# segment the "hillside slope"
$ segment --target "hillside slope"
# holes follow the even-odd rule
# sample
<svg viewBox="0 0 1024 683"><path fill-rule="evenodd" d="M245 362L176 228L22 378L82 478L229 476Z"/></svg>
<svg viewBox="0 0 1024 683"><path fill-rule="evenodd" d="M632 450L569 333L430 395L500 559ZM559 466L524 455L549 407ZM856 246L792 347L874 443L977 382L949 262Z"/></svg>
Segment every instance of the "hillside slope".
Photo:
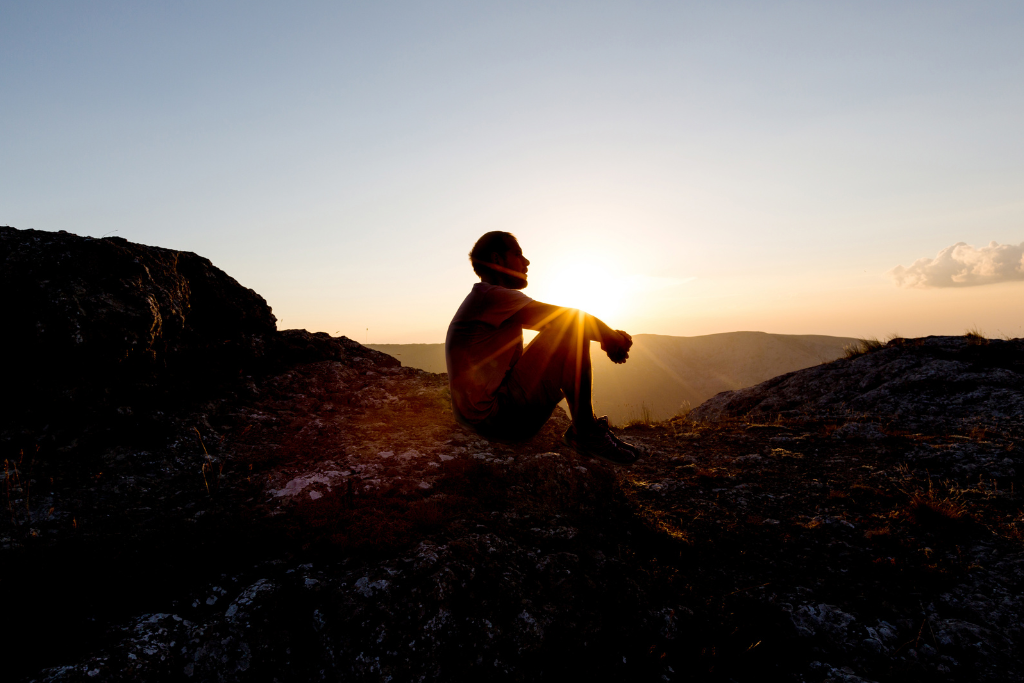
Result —
<svg viewBox="0 0 1024 683"><path fill-rule="evenodd" d="M444 349L444 344L438 343L424 343L420 344L366 344L367 347L387 354L399 360L404 367L409 367L440 374L447 372Z"/></svg>
<svg viewBox="0 0 1024 683"><path fill-rule="evenodd" d="M634 345L627 363L623 365L612 364L594 343L592 350L595 380L594 403L599 414L607 414L614 424L621 424L640 415L642 406L646 406L654 419L666 419L678 413L684 405L695 406L718 393L754 385L776 376L839 358L845 346L857 342L851 338L816 335L783 335L758 332L732 332L692 337L640 334L634 336ZM368 346L396 358L404 365L432 372L446 372L443 344L372 344Z"/></svg>
<svg viewBox="0 0 1024 683"><path fill-rule="evenodd" d="M594 349L595 408L601 413L607 413L615 424L621 424L639 413L640 405L647 404L655 419L666 419L676 414L686 405L693 407L720 392L753 385L775 376L830 361L842 356L844 346L855 343L854 339L819 335L782 335L759 332L733 332L691 337L683 337L643 334L634 336L634 345L627 363L619 365L612 364L604 354Z"/></svg>

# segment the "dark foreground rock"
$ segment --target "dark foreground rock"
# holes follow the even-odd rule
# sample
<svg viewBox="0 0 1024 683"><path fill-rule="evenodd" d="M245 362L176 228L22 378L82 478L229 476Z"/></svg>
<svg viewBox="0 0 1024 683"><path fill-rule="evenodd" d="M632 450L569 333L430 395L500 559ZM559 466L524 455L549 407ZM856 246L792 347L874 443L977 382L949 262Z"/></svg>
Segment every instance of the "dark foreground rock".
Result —
<svg viewBox="0 0 1024 683"><path fill-rule="evenodd" d="M266 301L196 254L135 244L120 238L93 239L63 232L55 233L0 227L0 289L5 305L5 332L0 339L0 352L3 358L3 408L5 421L29 422L47 411L50 419L80 415L94 420L107 408L133 410L140 400L151 400L183 385L210 384L253 366L267 355L277 323Z"/></svg>
<svg viewBox="0 0 1024 683"><path fill-rule="evenodd" d="M566 418L558 411L541 434L523 445L492 444L462 430L451 417L446 377L406 368L345 338L293 331L277 334L277 360L153 419L160 429L126 438L115 430L57 445L41 430L32 449L6 441L0 544L0 586L6 587L0 630L7 676L18 681L344 681L575 680L1004 681L1021 679L1024 559L1019 422L975 410L970 423L932 422L913 428L913 413L882 420L845 415L835 406L778 417L669 421L621 433L646 451L635 467L616 469L578 457L559 443ZM974 406L972 395L947 385L948 400Z"/></svg>
<svg viewBox="0 0 1024 683"><path fill-rule="evenodd" d="M1022 521L1018 482L1020 432L993 430L918 432L878 428L882 439L865 440L854 422L823 419L699 422L680 420L622 433L648 453L637 466L619 470L581 459L559 445L566 418L559 415L531 442L516 446L489 443L459 429L448 410L445 378L352 355L300 365L253 381L244 391L207 402L181 419L178 437L148 446L115 446L57 461L39 454L10 473L12 524L4 530L4 581L26 591L9 596L6 641L23 653L41 641L46 649L20 659L22 675L38 680L540 680L581 676L602 680L945 680L1014 680L1021 675Z"/></svg>
<svg viewBox="0 0 1024 683"><path fill-rule="evenodd" d="M175 409L245 375L312 358L338 358L356 343L298 329L279 333L270 307L259 294L241 285L205 258L192 253L138 244L116 237L97 239L70 234L0 227L0 295L5 303L4 334L0 336L0 356L5 360L0 371L4 391L0 393L0 433L28 429L62 445L102 427L126 431L150 429L154 413ZM359 346L363 355L381 359L386 356Z"/></svg>

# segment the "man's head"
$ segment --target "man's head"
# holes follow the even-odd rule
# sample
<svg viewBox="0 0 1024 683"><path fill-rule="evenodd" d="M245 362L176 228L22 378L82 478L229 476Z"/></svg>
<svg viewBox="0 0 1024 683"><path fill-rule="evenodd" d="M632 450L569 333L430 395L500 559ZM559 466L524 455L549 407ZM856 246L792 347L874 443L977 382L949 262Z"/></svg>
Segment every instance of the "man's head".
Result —
<svg viewBox="0 0 1024 683"><path fill-rule="evenodd" d="M500 231L493 231L485 234L477 240L469 255L474 271L486 283L499 285L512 289L524 289L527 285L527 273L529 262L523 254L517 239L511 233Z"/></svg>

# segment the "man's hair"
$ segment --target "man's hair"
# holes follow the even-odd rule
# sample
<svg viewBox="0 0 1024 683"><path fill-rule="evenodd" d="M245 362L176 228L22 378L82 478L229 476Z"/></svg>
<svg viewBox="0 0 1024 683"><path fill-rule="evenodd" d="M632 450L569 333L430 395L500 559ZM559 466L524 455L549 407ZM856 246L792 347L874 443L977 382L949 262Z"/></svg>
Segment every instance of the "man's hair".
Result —
<svg viewBox="0 0 1024 683"><path fill-rule="evenodd" d="M475 244L469 254L473 269L478 276L482 277L487 273L492 272L484 265L491 262L491 253L505 254L517 240L512 233L501 231L491 231L480 237Z"/></svg>

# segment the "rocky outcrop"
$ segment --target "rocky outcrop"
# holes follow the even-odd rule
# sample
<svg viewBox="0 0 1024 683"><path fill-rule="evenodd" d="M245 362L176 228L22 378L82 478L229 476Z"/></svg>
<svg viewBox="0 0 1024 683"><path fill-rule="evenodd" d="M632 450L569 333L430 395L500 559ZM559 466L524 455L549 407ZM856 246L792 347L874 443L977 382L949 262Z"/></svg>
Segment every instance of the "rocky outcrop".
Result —
<svg viewBox="0 0 1024 683"><path fill-rule="evenodd" d="M253 290L244 287L206 259L193 253L136 244L117 237L98 239L74 235L0 227L0 289L5 305L5 331L1 338L4 414L22 420L33 411L48 410L45 421L75 414L94 416L98 409L132 405L142 396L164 393L183 384L210 383L235 375L265 358L273 344L277 322L265 300Z"/></svg>
<svg viewBox="0 0 1024 683"><path fill-rule="evenodd" d="M740 417L763 418L767 416L869 416L882 420L898 420L909 426L973 420L1016 422L1024 421L1024 340L989 340L966 337L933 336L919 339L896 339L875 351L783 375L749 388L721 393L702 404L690 414L691 419L708 420Z"/></svg>
<svg viewBox="0 0 1024 683"><path fill-rule="evenodd" d="M206 259L193 253L137 244L116 237L99 239L74 235L0 227L0 287L5 305L5 332L0 338L3 383L1 424L6 430L47 425L50 434L64 429L66 438L109 418L133 419L209 393L211 389L242 374L293 363L353 356L370 358L384 366L397 365L398 361L344 338L300 330L276 331L276 319L266 301L252 289L244 287Z"/></svg>

